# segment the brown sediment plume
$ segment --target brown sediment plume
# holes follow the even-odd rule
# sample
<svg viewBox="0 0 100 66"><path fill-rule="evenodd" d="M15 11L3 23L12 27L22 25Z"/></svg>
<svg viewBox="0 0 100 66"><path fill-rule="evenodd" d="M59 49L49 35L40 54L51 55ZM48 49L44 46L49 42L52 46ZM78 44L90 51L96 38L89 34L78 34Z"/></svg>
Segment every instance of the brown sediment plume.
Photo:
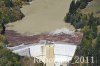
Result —
<svg viewBox="0 0 100 66"><path fill-rule="evenodd" d="M21 9L22 13L26 16L21 20L13 23L9 23L8 26L10 26L6 28L9 30L14 30L18 32L18 33L30 35L39 34L45 32L49 32L56 29L62 28L66 26L68 29L73 29L74 31L74 27L69 24L66 25L65 21L64 23L64 17L68 11L69 10L70 2L73 0L35 0L29 5L22 6L24 7Z"/></svg>

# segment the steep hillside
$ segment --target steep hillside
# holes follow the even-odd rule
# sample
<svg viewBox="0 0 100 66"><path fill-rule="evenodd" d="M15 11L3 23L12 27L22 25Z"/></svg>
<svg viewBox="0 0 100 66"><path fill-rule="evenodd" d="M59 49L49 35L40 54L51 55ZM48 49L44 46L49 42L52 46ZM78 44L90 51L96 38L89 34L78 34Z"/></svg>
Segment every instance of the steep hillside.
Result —
<svg viewBox="0 0 100 66"><path fill-rule="evenodd" d="M73 0L70 5L69 11L66 15L65 20L65 22L70 23L77 29L81 29L79 30L83 32L83 37L81 43L77 49L75 55L75 56L82 57L90 57L88 58L94 57L94 63L91 63L91 59L88 59L89 61L88 65L86 62L82 63L80 62L77 64L75 62L75 58L73 58L72 63L75 63L73 66L100 66L100 55L99 57L100 53L100 27L99 29L100 25L100 15L99 17L100 13L100 9L99 5L100 7L99 2L100 4L99 0L79 0L76 2Z"/></svg>
<svg viewBox="0 0 100 66"><path fill-rule="evenodd" d="M29 3L26 1L30 1L28 0L12 0L14 1L10 0L0 0L0 66L31 66L29 65L36 66L41 66L39 65L43 66L41 64L33 63L35 61L33 60L34 58L23 57L13 53L12 51L7 49L6 46L8 43L6 39L5 33L4 32L6 27L4 25L10 22L11 22L22 19L24 16L20 9L22 6L22 2L24 4L25 3ZM3 30L3 34L2 32Z"/></svg>
<svg viewBox="0 0 100 66"><path fill-rule="evenodd" d="M86 14L89 13L93 12L95 15L100 17L100 1L98 0L94 0L88 4L85 9L82 10L82 12Z"/></svg>
<svg viewBox="0 0 100 66"><path fill-rule="evenodd" d="M24 16L24 14L20 11L22 10L20 10L23 4L27 2L28 3L27 1L29 0L25 1L27 0L0 0L0 34L4 34L6 26L5 28L5 24L15 22L13 21L21 20Z"/></svg>

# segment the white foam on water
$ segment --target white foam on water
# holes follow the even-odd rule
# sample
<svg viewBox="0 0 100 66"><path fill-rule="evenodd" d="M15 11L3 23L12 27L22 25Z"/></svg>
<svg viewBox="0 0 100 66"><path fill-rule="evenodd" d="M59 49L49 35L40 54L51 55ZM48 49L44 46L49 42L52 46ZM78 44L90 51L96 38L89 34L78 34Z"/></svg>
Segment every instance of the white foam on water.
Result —
<svg viewBox="0 0 100 66"><path fill-rule="evenodd" d="M54 31L53 31L49 33L54 35L57 34L61 34L61 33L73 35L75 31L72 31L66 28L60 28L62 29L57 29Z"/></svg>

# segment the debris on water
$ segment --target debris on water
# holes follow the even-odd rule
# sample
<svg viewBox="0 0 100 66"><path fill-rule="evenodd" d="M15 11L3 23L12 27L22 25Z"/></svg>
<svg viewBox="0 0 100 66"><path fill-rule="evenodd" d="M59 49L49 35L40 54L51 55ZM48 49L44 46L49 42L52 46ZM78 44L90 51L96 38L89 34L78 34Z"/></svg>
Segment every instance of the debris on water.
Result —
<svg viewBox="0 0 100 66"><path fill-rule="evenodd" d="M80 44L81 40L83 36L83 33L79 32L71 31L67 30L69 29L63 28L62 29L58 29L49 33L44 33L31 36L28 36L22 35L12 30L6 30L6 34L8 42L13 45L13 46L22 44L23 43L28 44L33 43L37 43L41 40L46 40L52 42L60 42L69 43Z"/></svg>

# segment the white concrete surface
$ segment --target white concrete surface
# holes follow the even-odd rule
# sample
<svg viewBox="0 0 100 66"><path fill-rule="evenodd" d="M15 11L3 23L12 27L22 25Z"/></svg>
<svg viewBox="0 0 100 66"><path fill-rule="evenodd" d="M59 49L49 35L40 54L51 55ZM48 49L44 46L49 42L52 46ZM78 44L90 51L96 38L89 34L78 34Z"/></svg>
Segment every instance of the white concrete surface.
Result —
<svg viewBox="0 0 100 66"><path fill-rule="evenodd" d="M68 44L67 43L66 44L59 44L58 42L57 44L53 44L54 45L54 63L59 65L59 64L65 63L66 62L66 63L69 62L72 58L73 57L77 47L76 45L70 45L69 43ZM18 46L17 47L8 47L10 49L13 50L14 53L17 53L22 56L23 55L23 56L29 55L43 61L43 57L44 55L43 55L42 47L45 46L45 44L35 44L35 45L34 44L28 45L27 46L22 45L22 46L20 45L19 49L18 49ZM27 51L26 52L24 51L25 49L30 49L30 51ZM30 54L26 54L26 53L30 53ZM23 53L21 52L24 51ZM15 48L16 50L14 50ZM25 53L25 55L23 53ZM22 55L21 54L22 53ZM17 49L16 48L17 48Z"/></svg>

